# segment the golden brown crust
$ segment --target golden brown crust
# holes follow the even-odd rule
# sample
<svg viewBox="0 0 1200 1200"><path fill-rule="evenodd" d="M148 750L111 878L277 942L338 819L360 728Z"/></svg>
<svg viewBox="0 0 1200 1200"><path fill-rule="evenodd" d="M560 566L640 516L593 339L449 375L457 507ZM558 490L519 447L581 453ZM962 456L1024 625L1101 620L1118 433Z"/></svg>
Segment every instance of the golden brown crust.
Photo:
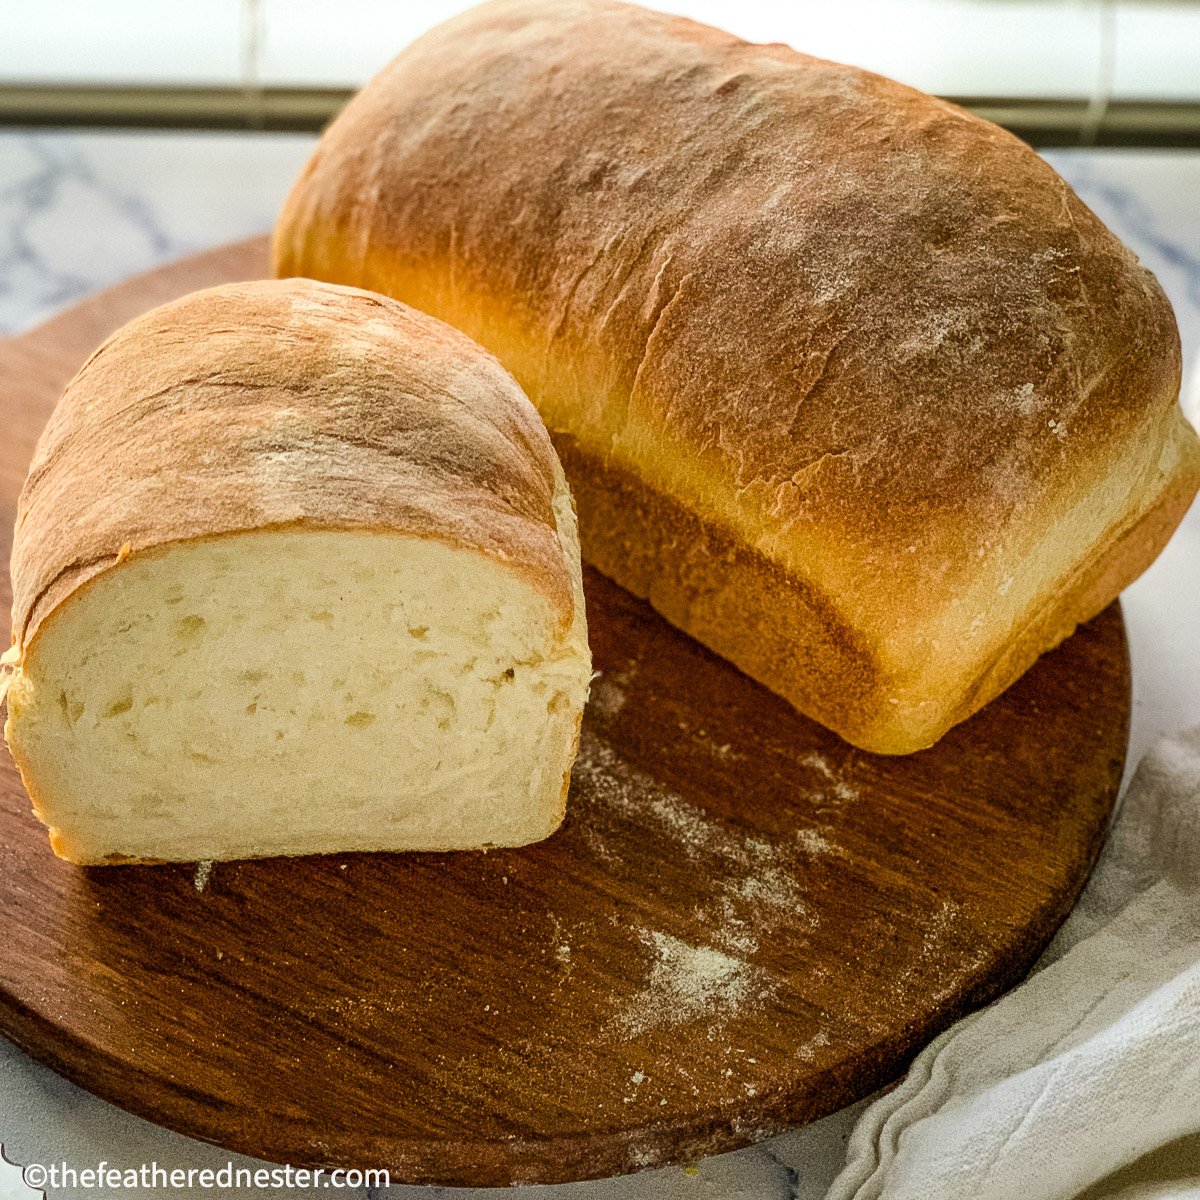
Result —
<svg viewBox="0 0 1200 1200"><path fill-rule="evenodd" d="M727 658L753 678L777 680L779 693L849 737L860 714L868 710L880 682L873 656L827 598L716 523L701 521L675 498L646 486L640 479L582 451L570 436L558 435L554 442L572 485L580 516L580 536L593 566L651 604L669 620Z"/></svg>
<svg viewBox="0 0 1200 1200"><path fill-rule="evenodd" d="M439 27L405 51L352 101L326 133L284 208L275 236L275 270L355 283L395 295L444 318L490 347L517 376L550 426L603 474L662 497L760 565L694 570L696 553L640 517L617 552L612 525L625 519L611 497L580 498L584 553L698 637L854 741L888 704L899 708L875 749L915 749L995 691L975 685L987 663L1026 663L1080 615L1079 596L1049 598L1085 576L1118 527L1142 530L1128 562L1150 562L1170 530L1141 518L1152 508L1175 513L1200 480L1194 435L1174 418L1181 360L1174 318L1157 282L1041 159L1011 135L953 106L881 77L610 0L496 0ZM734 586L762 590L762 621L776 615L770 656L757 629L696 615L706 606L728 606ZM1008 666L988 674L997 689L1013 677ZM1172 476L1155 477L1153 464L1173 457ZM1046 538L1057 523L1066 531L1057 550ZM631 563L655 558L654 580Z"/></svg>
<svg viewBox="0 0 1200 1200"><path fill-rule="evenodd" d="M554 440L580 506L580 535L594 566L651 604L671 621L855 745L879 753L905 753L928 745L1012 684L1038 658L1099 612L1149 565L1191 504L1199 459L1190 473L1175 473L1167 487L1126 525L1115 527L1079 569L1007 642L995 658L976 665L976 676L963 678L958 662L933 663L924 691L942 695L943 703L919 722L911 711L896 712L887 701L896 683L858 632L845 624L835 606L718 524L702 522L672 498L579 451L568 437Z"/></svg>
<svg viewBox="0 0 1200 1200"><path fill-rule="evenodd" d="M41 438L19 504L12 559L14 642L26 649L47 615L95 576L131 555L176 541L295 524L316 528L369 528L434 538L475 549L526 574L546 593L564 630L574 609L571 574L558 539L554 510L555 456L544 427L511 376L486 352L445 324L391 300L352 289L296 279L227 285L191 294L129 323L99 348L69 384Z"/></svg>

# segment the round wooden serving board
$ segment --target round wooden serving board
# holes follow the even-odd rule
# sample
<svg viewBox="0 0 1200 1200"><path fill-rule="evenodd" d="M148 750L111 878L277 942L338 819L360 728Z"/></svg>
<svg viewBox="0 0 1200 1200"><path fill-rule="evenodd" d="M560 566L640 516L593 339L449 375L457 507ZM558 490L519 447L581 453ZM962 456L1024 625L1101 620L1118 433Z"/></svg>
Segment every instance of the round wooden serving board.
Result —
<svg viewBox="0 0 1200 1200"><path fill-rule="evenodd" d="M1070 908L1097 854L1122 770L1130 702L1129 666L1120 611L1115 605L1043 660L1007 693L928 751L900 759L855 750L670 627L643 604L589 571L588 616L597 670L564 827L551 839L523 850L449 854L349 855L216 865L202 891L190 866L78 868L55 859L6 754L0 781L0 1028L32 1054L92 1091L142 1116L229 1148L296 1165L389 1167L393 1181L483 1185L592 1178L724 1151L824 1115L894 1080L923 1042L1021 977ZM134 314L193 288L267 273L264 242L222 248L132 280L0 347L0 526L7 559L15 502L36 437L64 383L104 335Z"/></svg>

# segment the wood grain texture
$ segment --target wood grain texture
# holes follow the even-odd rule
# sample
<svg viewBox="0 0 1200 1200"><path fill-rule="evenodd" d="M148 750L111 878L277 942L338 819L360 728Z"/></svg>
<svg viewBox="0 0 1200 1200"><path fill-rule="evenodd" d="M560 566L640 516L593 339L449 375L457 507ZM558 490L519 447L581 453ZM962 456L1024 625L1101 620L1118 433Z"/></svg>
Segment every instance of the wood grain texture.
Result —
<svg viewBox="0 0 1200 1200"><path fill-rule="evenodd" d="M1115 605L1042 660L1013 688L928 751L905 758L877 757L852 749L683 635L593 571L585 579L597 679L563 830L525 850L449 855L355 855L217 865L202 892L187 866L80 869L54 859L7 759L0 783L0 1028L34 1055L91 1090L145 1117L231 1148L298 1165L387 1166L396 1181L483 1185L590 1178L727 1150L825 1114L891 1081L932 1034L1020 977L1068 911L1097 854L1122 769L1131 697L1121 614ZM121 285L0 348L5 438L0 445L0 524L7 549L17 491L37 433L64 382L104 334L137 311L194 287L265 272L265 245L253 241L194 258Z"/></svg>

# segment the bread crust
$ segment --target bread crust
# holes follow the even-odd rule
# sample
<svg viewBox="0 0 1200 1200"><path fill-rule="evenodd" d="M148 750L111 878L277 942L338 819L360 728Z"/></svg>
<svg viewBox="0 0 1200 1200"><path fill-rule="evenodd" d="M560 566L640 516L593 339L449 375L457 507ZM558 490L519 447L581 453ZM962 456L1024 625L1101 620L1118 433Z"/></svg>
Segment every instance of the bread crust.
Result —
<svg viewBox="0 0 1200 1200"><path fill-rule="evenodd" d="M572 500L557 455L533 406L495 357L440 321L383 296L308 280L270 280L213 287L160 307L121 328L95 352L67 387L41 437L19 503L13 546L13 646L4 661L20 675L36 658L39 639L110 570L136 556L157 557L172 546L285 529L366 530L378 535L435 539L484 556L501 570L514 572L545 597L547 629L563 652L587 660L586 628ZM10 692L5 735L38 817L50 826L51 845L59 856L80 863L159 862L126 854L96 854L76 830L56 827L62 798L45 793L17 726L27 718L19 685ZM565 812L569 765L551 815L555 828ZM573 760L580 725L576 718L566 762Z"/></svg>
<svg viewBox="0 0 1200 1200"><path fill-rule="evenodd" d="M868 749L901 753L922 747L981 705L1153 560L1200 484L1200 450L1178 411L1180 340L1160 286L1047 164L1013 136L957 107L876 75L609 0L494 0L436 29L407 49L350 103L326 133L286 203L274 236L275 270L365 285L423 307L482 341L515 373L560 442L573 447L585 557L809 714ZM696 532L692 541L660 528L639 490ZM730 594L740 588L755 620L737 620ZM696 537L713 560L698 568Z"/></svg>
<svg viewBox="0 0 1200 1200"><path fill-rule="evenodd" d="M545 593L560 633L571 625L575 606L571 565L565 561L553 507L560 468L544 427L520 388L492 356L444 323L383 296L308 280L232 283L190 294L125 325L97 350L68 385L38 444L19 502L12 557L14 643L23 656L48 616L92 579L130 556L173 542L285 526L371 530L434 538L475 550L520 572Z"/></svg>
<svg viewBox="0 0 1200 1200"><path fill-rule="evenodd" d="M700 521L674 498L648 487L640 480L580 452L567 437L554 440L579 502L581 538L595 567L650 603L668 619L719 652L752 678L770 681L779 694L859 747L879 753L904 753L931 743L1013 683L1042 655L1099 612L1149 565L1192 501L1194 487L1182 473L1129 523L1111 528L1098 552L1081 564L1079 572L1017 631L994 659L978 662L976 677L963 679L959 662L933 663L914 708L899 709L887 703L897 681L883 672L877 655L829 600L717 524ZM942 671L939 704L921 707L921 697L938 693L935 671Z"/></svg>

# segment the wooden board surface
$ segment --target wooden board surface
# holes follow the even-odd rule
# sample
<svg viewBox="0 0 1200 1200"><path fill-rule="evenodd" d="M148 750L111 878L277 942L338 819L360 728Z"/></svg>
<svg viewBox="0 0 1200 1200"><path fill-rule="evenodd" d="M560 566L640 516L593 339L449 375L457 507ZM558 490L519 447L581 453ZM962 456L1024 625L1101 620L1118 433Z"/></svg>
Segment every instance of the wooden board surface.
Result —
<svg viewBox="0 0 1200 1200"><path fill-rule="evenodd" d="M588 614L597 670L564 829L544 843L520 850L450 855L358 855L217 865L202 892L188 866L77 869L53 857L6 754L0 783L0 1030L71 1079L137 1114L224 1146L296 1165L388 1166L395 1181L484 1185L591 1178L723 1151L821 1116L894 1080L925 1040L1021 976L1070 908L1095 858L1117 788L1126 744L1131 685L1122 621L1115 605L1042 661L1010 691L929 751L905 758L874 757L849 747L667 625L644 605L589 571ZM36 436L63 384L107 331L151 305L201 285L265 273L265 245L254 241L208 253L125 283L0 348L0 526L7 560L15 500Z"/></svg>

